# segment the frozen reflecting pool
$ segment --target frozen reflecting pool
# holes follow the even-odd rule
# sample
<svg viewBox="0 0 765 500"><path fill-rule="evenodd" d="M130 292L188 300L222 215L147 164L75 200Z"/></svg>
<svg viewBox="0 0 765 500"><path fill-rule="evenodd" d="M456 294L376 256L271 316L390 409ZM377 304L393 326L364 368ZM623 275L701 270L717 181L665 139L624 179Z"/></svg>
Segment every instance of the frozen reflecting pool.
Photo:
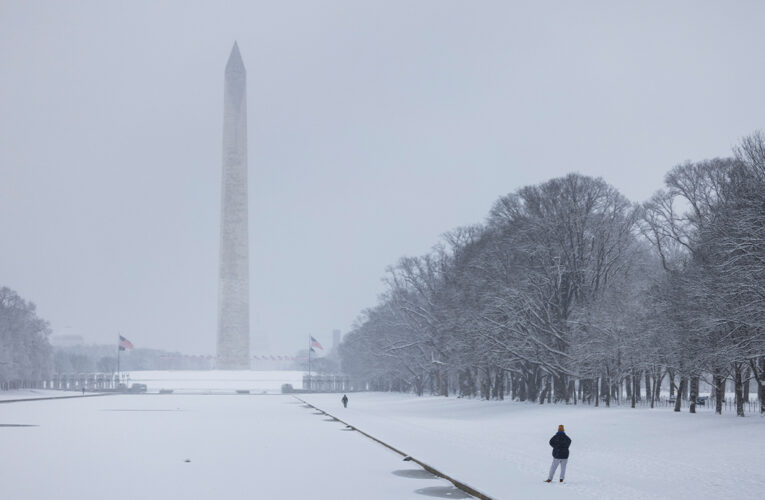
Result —
<svg viewBox="0 0 765 500"><path fill-rule="evenodd" d="M250 499L349 498L381 499L423 498L414 491L432 486L435 480L396 476L390 472L407 467L396 454L354 432L337 432L346 426L316 414L290 396L272 395L148 395L111 396L11 403L0 406L0 472L0 498L21 500L50 498L80 500L123 499ZM445 488L451 483L437 480Z"/></svg>

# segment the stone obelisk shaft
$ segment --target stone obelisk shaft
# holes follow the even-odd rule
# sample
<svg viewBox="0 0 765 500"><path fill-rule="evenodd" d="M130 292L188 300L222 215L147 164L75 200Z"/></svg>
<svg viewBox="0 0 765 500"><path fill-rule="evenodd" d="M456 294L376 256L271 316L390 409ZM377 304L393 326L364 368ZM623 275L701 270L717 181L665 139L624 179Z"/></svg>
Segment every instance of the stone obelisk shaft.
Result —
<svg viewBox="0 0 765 500"><path fill-rule="evenodd" d="M222 185L218 313L217 369L249 369L249 251L248 228L247 122L246 117L246 73L236 42L225 69L222 171Z"/></svg>

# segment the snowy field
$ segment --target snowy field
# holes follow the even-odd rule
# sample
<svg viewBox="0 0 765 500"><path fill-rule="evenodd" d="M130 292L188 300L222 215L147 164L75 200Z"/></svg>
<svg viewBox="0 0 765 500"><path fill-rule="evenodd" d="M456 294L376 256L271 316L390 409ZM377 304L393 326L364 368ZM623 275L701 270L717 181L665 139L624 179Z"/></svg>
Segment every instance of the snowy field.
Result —
<svg viewBox="0 0 765 500"><path fill-rule="evenodd" d="M529 404L372 393L349 393L349 407L344 410L335 394L298 395L303 399L455 478L495 498L638 499L760 499L765 489L765 419L755 416L737 418L731 414L718 416L711 412L677 414L668 409L601 408ZM564 424L572 442L566 483L544 484L551 460L551 449L547 443L559 424Z"/></svg>
<svg viewBox="0 0 765 500"><path fill-rule="evenodd" d="M146 383L151 391L174 389L174 394L116 395L0 404L0 499L240 499L346 499L465 498L463 493L377 443L302 405L293 396L276 394L284 382L300 388L303 372L131 372L131 382ZM305 400L451 476L495 498L636 499L759 499L765 486L765 447L761 445L765 420L759 417L716 416L710 411L676 414L667 408L643 409L542 405L374 393L351 393L349 408L342 408L339 394L298 394ZM544 484L551 457L547 442L562 422L573 440L566 483ZM70 392L26 390L0 393L2 399L74 394ZM234 395L235 390L250 390L252 395Z"/></svg>

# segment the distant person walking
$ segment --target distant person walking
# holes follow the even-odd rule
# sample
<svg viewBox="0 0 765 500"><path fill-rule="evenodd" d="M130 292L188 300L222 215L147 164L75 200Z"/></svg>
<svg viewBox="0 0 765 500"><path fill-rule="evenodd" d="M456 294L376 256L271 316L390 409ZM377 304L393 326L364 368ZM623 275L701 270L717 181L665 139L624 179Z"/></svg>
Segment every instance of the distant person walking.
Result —
<svg viewBox="0 0 765 500"><path fill-rule="evenodd" d="M347 395L344 394L341 400L342 402L344 407L347 408L348 400L348 399Z"/></svg>
<svg viewBox="0 0 765 500"><path fill-rule="evenodd" d="M558 465L561 465L560 482L564 481L568 457L569 457L569 447L571 443L571 439L565 434L564 426L562 424L558 426L558 432L550 439L549 443L552 448L553 461L550 468L548 479L544 482L551 483Z"/></svg>
<svg viewBox="0 0 765 500"><path fill-rule="evenodd" d="M85 393L85 388L86 387L82 386L82 394L84 397Z"/></svg>

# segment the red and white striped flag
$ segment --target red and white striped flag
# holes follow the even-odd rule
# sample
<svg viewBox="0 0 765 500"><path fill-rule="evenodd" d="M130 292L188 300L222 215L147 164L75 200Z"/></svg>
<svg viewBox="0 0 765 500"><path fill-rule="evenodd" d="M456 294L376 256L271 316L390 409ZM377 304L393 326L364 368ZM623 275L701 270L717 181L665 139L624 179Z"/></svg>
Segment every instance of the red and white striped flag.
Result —
<svg viewBox="0 0 765 500"><path fill-rule="evenodd" d="M132 343L127 339L124 337L120 335L119 338L119 350L123 351L127 349L133 349L134 347Z"/></svg>

